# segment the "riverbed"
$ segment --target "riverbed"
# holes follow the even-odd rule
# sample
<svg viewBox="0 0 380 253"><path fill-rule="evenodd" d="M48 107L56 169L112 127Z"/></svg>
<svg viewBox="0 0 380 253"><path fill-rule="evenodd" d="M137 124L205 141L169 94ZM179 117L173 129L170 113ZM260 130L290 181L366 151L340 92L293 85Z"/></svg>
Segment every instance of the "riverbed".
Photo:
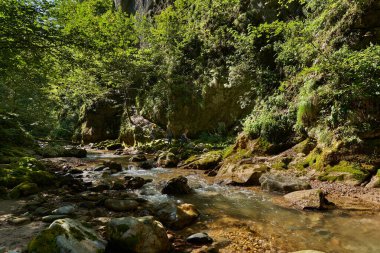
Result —
<svg viewBox="0 0 380 253"><path fill-rule="evenodd" d="M139 176L153 181L134 191L138 196L147 200L154 205L165 203L189 203L195 205L201 214L198 222L182 230L174 232L179 236L185 237L196 232L207 232L213 239L221 252L289 252L310 249L328 252L351 253L355 252L366 253L380 252L380 212L363 212L344 210L314 211L303 211L285 208L274 203L281 196L262 192L259 188L251 187L222 186L214 183L213 178L205 175L203 171L172 168L155 168L147 170L139 168L137 164L129 162L129 156L118 156L108 152L90 152L86 158L76 160L77 165L83 172L83 182L95 182L102 179L103 172L92 169L104 161L114 161L123 164L123 170L110 176L116 178L128 176ZM2 225L0 229L0 246L24 248L28 240L48 225L39 221L34 221L27 225L14 226L7 223L12 211L25 204L29 200L0 200L0 221ZM188 179L188 183L195 193L178 197L165 195L160 192L165 182L180 175L184 176Z"/></svg>

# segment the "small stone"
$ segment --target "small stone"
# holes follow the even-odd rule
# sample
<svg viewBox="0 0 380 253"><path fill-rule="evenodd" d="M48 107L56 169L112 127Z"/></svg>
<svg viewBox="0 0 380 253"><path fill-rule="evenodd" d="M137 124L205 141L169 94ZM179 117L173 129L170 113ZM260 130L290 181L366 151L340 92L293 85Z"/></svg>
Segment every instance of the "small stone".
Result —
<svg viewBox="0 0 380 253"><path fill-rule="evenodd" d="M190 236L186 238L186 241L192 244L200 245L209 244L213 242L213 239L210 237L209 237L207 233L201 232L203 233L197 233Z"/></svg>

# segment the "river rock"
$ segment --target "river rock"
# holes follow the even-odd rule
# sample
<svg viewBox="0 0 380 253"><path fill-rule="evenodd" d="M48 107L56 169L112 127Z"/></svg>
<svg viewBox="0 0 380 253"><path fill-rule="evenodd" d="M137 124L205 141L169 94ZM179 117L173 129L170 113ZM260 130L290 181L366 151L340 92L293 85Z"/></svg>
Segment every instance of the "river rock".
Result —
<svg viewBox="0 0 380 253"><path fill-rule="evenodd" d="M203 155L198 155L192 156L185 161L180 165L181 168L186 169L208 170L210 170L216 167L222 159L222 154L218 151L213 151L202 154Z"/></svg>
<svg viewBox="0 0 380 253"><path fill-rule="evenodd" d="M147 182L151 182L148 180L146 180L140 177L125 176L126 181L124 185L126 189L139 189L144 186Z"/></svg>
<svg viewBox="0 0 380 253"><path fill-rule="evenodd" d="M28 217L20 217L12 219L9 222L13 225L24 225L31 222L31 219Z"/></svg>
<svg viewBox="0 0 380 253"><path fill-rule="evenodd" d="M139 205L140 204L136 201L131 199L118 200L120 199L106 199L104 203L105 207L110 210L119 212L136 210Z"/></svg>
<svg viewBox="0 0 380 253"><path fill-rule="evenodd" d="M186 238L186 241L192 244L201 245L207 244L211 244L213 241L214 240L210 237L209 237L207 233L201 232L203 233L197 233L190 236Z"/></svg>
<svg viewBox="0 0 380 253"><path fill-rule="evenodd" d="M153 161L143 161L145 162L141 162L138 164L138 168L139 167L146 170L152 169L154 166Z"/></svg>
<svg viewBox="0 0 380 253"><path fill-rule="evenodd" d="M173 178L168 181L165 185L161 192L164 194L173 195L181 195L188 194L192 192L192 189L188 186L187 182L187 178L186 178L182 176L178 176L180 177Z"/></svg>
<svg viewBox="0 0 380 253"><path fill-rule="evenodd" d="M43 217L42 216L42 221L45 222L49 223L59 219L63 219L69 217L66 215L48 215Z"/></svg>
<svg viewBox="0 0 380 253"><path fill-rule="evenodd" d="M222 166L219 170L216 176L215 180L219 183L237 185L252 186L261 185L259 180L261 176L269 170L268 166L262 163L260 164L245 164L227 163Z"/></svg>
<svg viewBox="0 0 380 253"><path fill-rule="evenodd" d="M16 198L23 197L35 194L39 192L39 188L38 188L37 184L28 182L23 182L12 189L9 193L9 197L14 199Z"/></svg>
<svg viewBox="0 0 380 253"><path fill-rule="evenodd" d="M368 188L380 188L380 173L378 172L379 175L377 175L373 176L371 180L365 187Z"/></svg>
<svg viewBox="0 0 380 253"><path fill-rule="evenodd" d="M311 188L310 184L306 180L294 177L290 175L282 174L266 173L261 176L259 180L261 184L261 188L266 191L284 193L289 193L295 191L306 190Z"/></svg>
<svg viewBox="0 0 380 253"><path fill-rule="evenodd" d="M144 156L146 155L140 154L136 154L138 155L134 155L128 160L131 162L143 162L147 160L148 159Z"/></svg>
<svg viewBox="0 0 380 253"><path fill-rule="evenodd" d="M102 164L107 167L111 170L111 173L116 173L122 171L122 165L119 163L112 161L106 161Z"/></svg>
<svg viewBox="0 0 380 253"><path fill-rule="evenodd" d="M73 214L76 210L76 207L73 205L66 205L68 206L64 206L59 208L52 211L52 214L63 215L69 215Z"/></svg>
<svg viewBox="0 0 380 253"><path fill-rule="evenodd" d="M88 253L93 253L95 252L100 253L105 252L106 242L99 237L94 230L86 227L77 221L72 219L67 218L54 221L49 227L49 228L43 231L33 239L30 242L28 246L28 252L31 253L63 252Z"/></svg>
<svg viewBox="0 0 380 253"><path fill-rule="evenodd" d="M170 245L165 229L162 224L151 216L139 217L141 218L129 217L117 218L110 221L107 227L107 231L108 247L115 252L125 252L148 253L163 253L169 251Z"/></svg>
<svg viewBox="0 0 380 253"><path fill-rule="evenodd" d="M305 190L292 192L285 195L284 198L293 206L300 209L319 209L323 208L325 203L327 202L325 198L325 194L319 189L313 189L309 190Z"/></svg>
<svg viewBox="0 0 380 253"><path fill-rule="evenodd" d="M170 152L163 152L158 156L157 165L163 167L176 167L179 161L178 157L174 154Z"/></svg>
<svg viewBox="0 0 380 253"><path fill-rule="evenodd" d="M164 203L159 205L156 212L156 215L161 222L167 226L173 229L182 229L194 223L200 215L198 210L196 209L194 205L190 204L182 204L177 206L172 203Z"/></svg>

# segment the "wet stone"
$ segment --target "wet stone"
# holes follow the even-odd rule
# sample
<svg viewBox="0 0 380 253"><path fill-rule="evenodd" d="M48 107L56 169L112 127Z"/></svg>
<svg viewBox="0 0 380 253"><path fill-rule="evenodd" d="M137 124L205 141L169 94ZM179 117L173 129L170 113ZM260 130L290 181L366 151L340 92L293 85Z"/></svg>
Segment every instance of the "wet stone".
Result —
<svg viewBox="0 0 380 253"><path fill-rule="evenodd" d="M69 206L64 206L59 208L52 211L52 214L63 215L69 215L73 214L76 210L76 207L72 205L67 205Z"/></svg>
<svg viewBox="0 0 380 253"><path fill-rule="evenodd" d="M214 240L210 237L209 237L207 233L201 232L203 233L197 233L190 236L186 238L186 241L192 244L201 245L207 244L211 244L213 241Z"/></svg>
<svg viewBox="0 0 380 253"><path fill-rule="evenodd" d="M192 193L192 189L188 186L187 182L187 178L183 177L184 176L179 176L179 177L171 179L167 182L161 192L164 194L173 195L182 195Z"/></svg>

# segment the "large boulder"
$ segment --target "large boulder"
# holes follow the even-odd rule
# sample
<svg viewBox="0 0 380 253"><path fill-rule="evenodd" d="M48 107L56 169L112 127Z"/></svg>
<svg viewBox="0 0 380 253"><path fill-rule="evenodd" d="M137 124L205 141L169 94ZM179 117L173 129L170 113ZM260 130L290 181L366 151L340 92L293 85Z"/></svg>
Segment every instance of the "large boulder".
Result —
<svg viewBox="0 0 380 253"><path fill-rule="evenodd" d="M208 152L201 155L196 155L191 157L184 162L180 167L184 169L192 169L205 170L209 170L215 168L219 163L222 159L222 156L220 152L216 151L210 151L212 152Z"/></svg>
<svg viewBox="0 0 380 253"><path fill-rule="evenodd" d="M260 164L255 164L247 163L249 164L231 163L225 163L219 170L216 176L215 180L219 183L236 185L253 186L260 185L259 178L265 173L269 170L268 166L262 163Z"/></svg>
<svg viewBox="0 0 380 253"><path fill-rule="evenodd" d="M125 252L148 253L161 253L168 252L170 247L169 241L165 229L161 223L150 216L147 216L138 218L132 217L115 218L110 221L107 227L108 248L116 252Z"/></svg>
<svg viewBox="0 0 380 253"><path fill-rule="evenodd" d="M173 195L181 195L188 194L192 192L192 190L187 183L187 178L186 178L182 176L178 176L180 177L173 178L168 181L165 185L161 192L164 194Z"/></svg>
<svg viewBox="0 0 380 253"><path fill-rule="evenodd" d="M95 231L83 225L77 221L72 219L67 218L54 221L48 228L31 240L28 246L28 253L60 253L64 252L87 253L93 253L95 252L100 253L105 252L106 242L97 235Z"/></svg>
<svg viewBox="0 0 380 253"><path fill-rule="evenodd" d="M285 193L291 193L289 192L304 190L311 189L311 187L307 180L298 178L290 175L285 174L281 174L267 173L261 176L259 180L261 184L261 188L264 190L272 192Z"/></svg>
<svg viewBox="0 0 380 253"><path fill-rule="evenodd" d="M291 205L292 206L301 209L320 209L324 208L324 207L327 202L325 198L325 195L321 190L317 189L312 189L308 190L305 190L292 192L285 195L284 197Z"/></svg>
<svg viewBox="0 0 380 253"><path fill-rule="evenodd" d="M198 218L200 214L198 210L196 209L194 205L190 204L182 204L177 206L172 203L163 203L157 207L156 215L161 222L167 226L173 229L182 229L194 223Z"/></svg>

